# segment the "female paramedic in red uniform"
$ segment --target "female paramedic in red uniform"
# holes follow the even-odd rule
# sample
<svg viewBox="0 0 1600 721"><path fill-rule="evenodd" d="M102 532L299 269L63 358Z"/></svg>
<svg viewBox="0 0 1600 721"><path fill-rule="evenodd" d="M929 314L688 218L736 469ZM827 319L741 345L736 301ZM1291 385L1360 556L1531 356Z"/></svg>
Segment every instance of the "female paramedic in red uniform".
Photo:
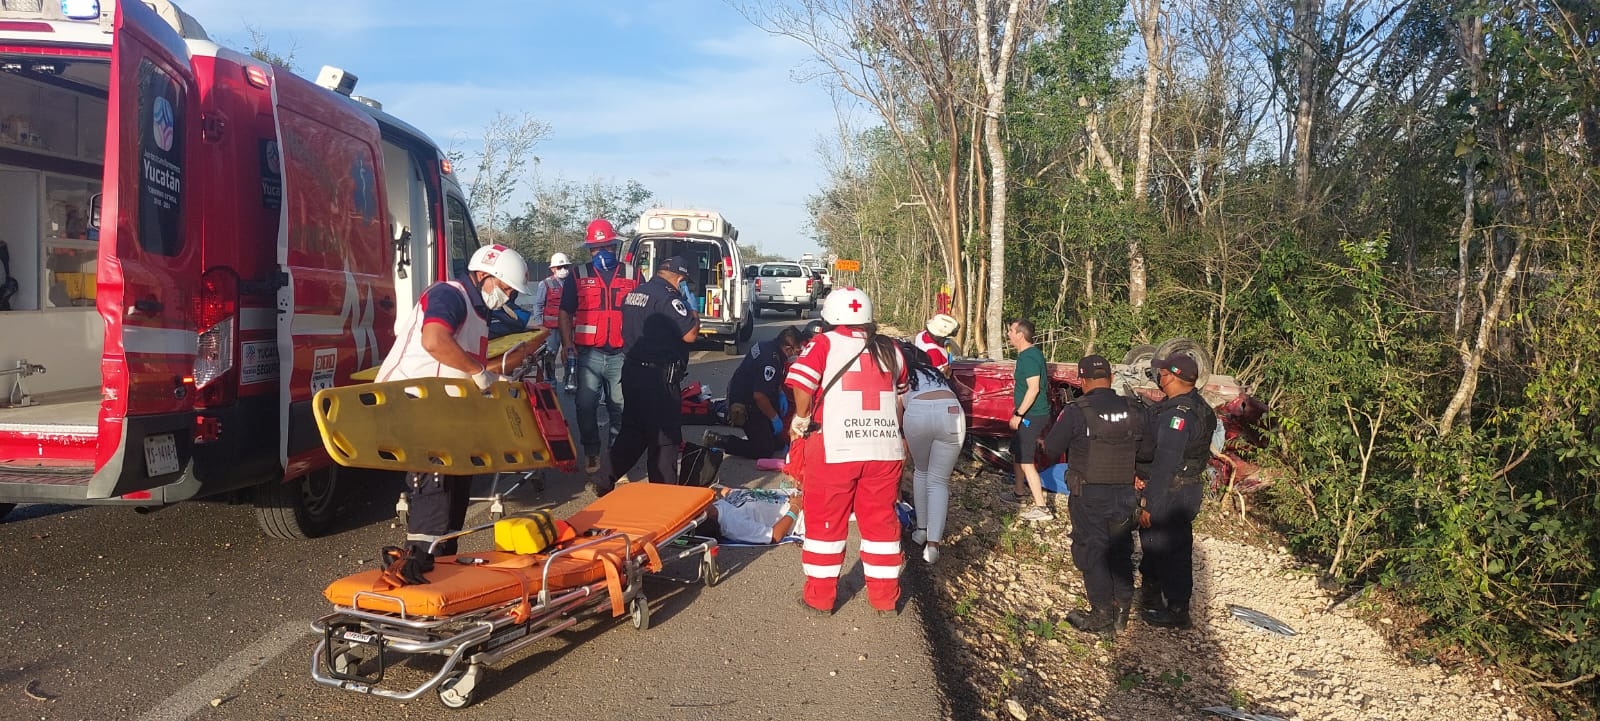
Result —
<svg viewBox="0 0 1600 721"><path fill-rule="evenodd" d="M869 603L881 613L895 613L900 593L901 530L895 509L905 450L899 425L897 392L905 388L907 368L897 342L876 334L870 299L861 289L846 288L832 292L824 301L820 316L835 328L812 339L787 373L785 384L794 391L796 414L790 425L792 438L815 432L821 435L804 443L804 483L808 521L801 557L806 578L802 600L809 609L826 614L834 610L838 577L842 568L850 515L854 511L861 540L860 552Z"/></svg>

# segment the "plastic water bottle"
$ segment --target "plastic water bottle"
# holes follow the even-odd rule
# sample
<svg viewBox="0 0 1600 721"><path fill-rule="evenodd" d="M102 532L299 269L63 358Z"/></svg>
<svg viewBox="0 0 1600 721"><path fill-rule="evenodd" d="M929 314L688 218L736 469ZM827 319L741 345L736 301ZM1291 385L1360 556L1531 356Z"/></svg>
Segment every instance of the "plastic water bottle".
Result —
<svg viewBox="0 0 1600 721"><path fill-rule="evenodd" d="M574 377L576 369L576 357L569 355L566 360L565 365L565 375L566 379L570 379Z"/></svg>
<svg viewBox="0 0 1600 721"><path fill-rule="evenodd" d="M1021 420L1020 425L1024 427L1031 427L1031 419L1025 417Z"/></svg>

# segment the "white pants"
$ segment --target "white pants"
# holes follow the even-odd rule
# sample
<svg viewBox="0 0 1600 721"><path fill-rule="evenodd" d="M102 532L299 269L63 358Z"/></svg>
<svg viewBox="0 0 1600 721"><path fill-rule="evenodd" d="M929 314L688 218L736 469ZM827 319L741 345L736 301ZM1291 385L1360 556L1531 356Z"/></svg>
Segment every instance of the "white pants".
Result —
<svg viewBox="0 0 1600 721"><path fill-rule="evenodd" d="M913 481L913 497L919 527L926 529L927 541L940 543L946 519L949 495L949 481L964 442L966 422L958 401L952 398L920 399L914 397L907 401L904 417L903 430L914 466Z"/></svg>

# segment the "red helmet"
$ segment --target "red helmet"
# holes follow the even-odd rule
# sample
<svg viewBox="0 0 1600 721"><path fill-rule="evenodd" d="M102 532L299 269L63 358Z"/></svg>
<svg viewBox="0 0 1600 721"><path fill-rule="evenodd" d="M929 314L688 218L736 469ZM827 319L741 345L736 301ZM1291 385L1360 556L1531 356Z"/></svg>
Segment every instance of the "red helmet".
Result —
<svg viewBox="0 0 1600 721"><path fill-rule="evenodd" d="M607 219L599 218L591 221L586 228L584 243L586 247L594 248L614 245L618 244L618 235L612 224Z"/></svg>

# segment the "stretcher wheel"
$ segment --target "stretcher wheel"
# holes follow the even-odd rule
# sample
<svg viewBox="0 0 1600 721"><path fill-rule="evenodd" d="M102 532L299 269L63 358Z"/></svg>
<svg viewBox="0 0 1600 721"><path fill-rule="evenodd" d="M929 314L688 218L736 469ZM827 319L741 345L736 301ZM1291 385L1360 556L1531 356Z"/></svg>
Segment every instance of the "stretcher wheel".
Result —
<svg viewBox="0 0 1600 721"><path fill-rule="evenodd" d="M441 704L450 709L460 709L470 705L475 701L475 697L477 685L482 675L481 666L472 663L465 671L454 673L442 681L438 689L438 696Z"/></svg>
<svg viewBox="0 0 1600 721"><path fill-rule="evenodd" d="M648 598L641 593L633 598L629 605L632 626L638 630L645 630L649 628L650 622L650 611Z"/></svg>
<svg viewBox="0 0 1600 721"><path fill-rule="evenodd" d="M703 581L707 587L715 587L720 581L720 568L714 556L708 553L703 558L701 565L701 572Z"/></svg>
<svg viewBox="0 0 1600 721"><path fill-rule="evenodd" d="M336 673L349 675L355 672L363 661L363 659L352 651L346 650L335 654L331 659L331 667Z"/></svg>

